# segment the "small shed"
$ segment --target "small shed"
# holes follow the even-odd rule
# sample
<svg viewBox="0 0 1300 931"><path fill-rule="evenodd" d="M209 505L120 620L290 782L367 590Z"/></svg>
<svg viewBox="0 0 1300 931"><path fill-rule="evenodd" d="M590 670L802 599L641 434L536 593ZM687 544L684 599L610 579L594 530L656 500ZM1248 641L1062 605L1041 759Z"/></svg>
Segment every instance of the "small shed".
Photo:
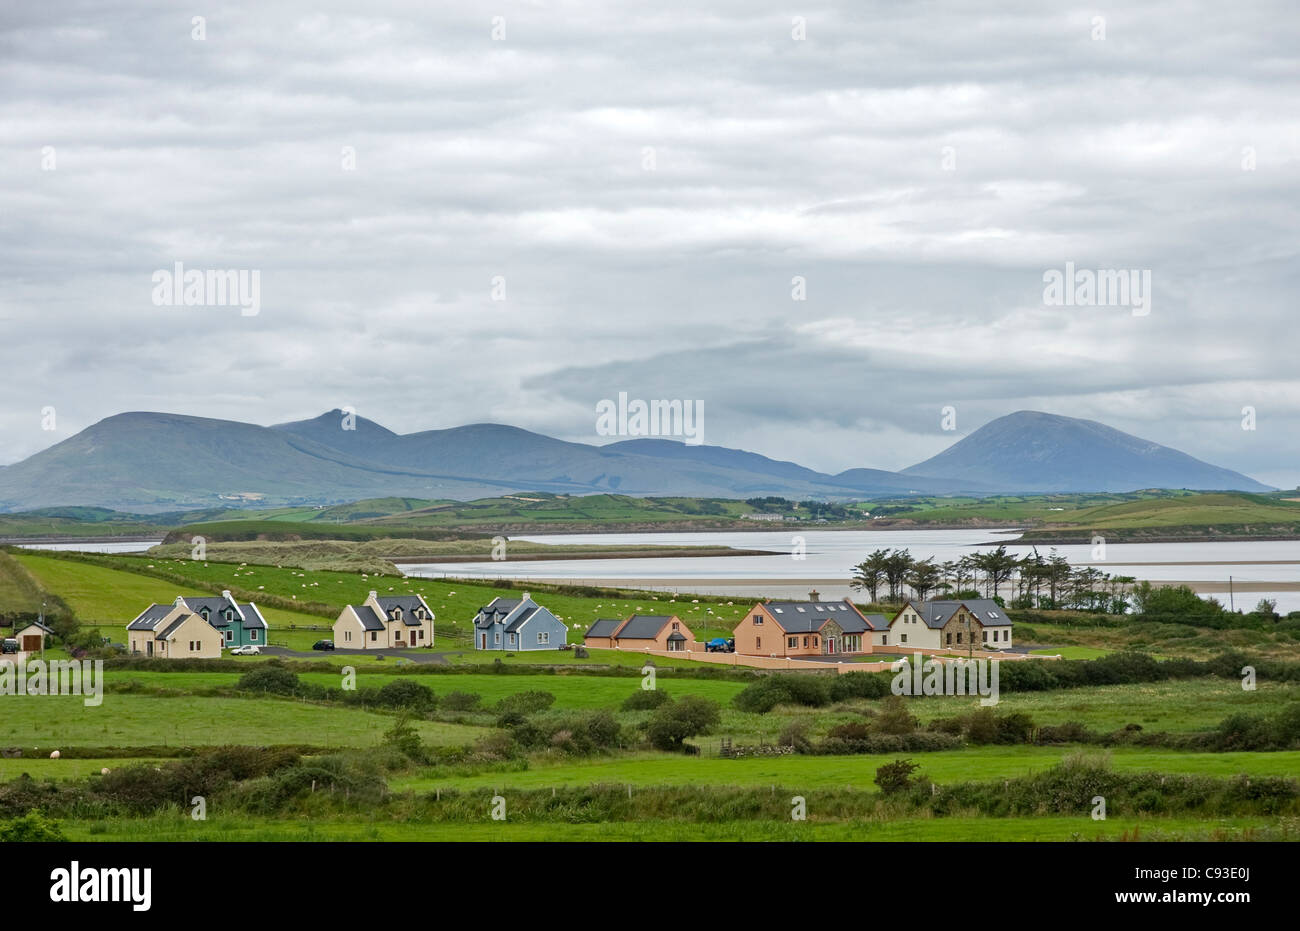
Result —
<svg viewBox="0 0 1300 931"><path fill-rule="evenodd" d="M25 652L39 652L44 649L46 636L53 633L51 629L39 621L35 621L21 629L15 631L14 637L19 643L19 649Z"/></svg>

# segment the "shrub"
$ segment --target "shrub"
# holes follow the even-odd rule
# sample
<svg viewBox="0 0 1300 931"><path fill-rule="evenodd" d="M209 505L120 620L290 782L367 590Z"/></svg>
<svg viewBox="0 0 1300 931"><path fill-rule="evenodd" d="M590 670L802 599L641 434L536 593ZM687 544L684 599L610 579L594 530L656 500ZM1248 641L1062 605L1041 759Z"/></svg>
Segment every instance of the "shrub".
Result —
<svg viewBox="0 0 1300 931"><path fill-rule="evenodd" d="M20 817L0 824L0 842L30 843L35 842L62 842L67 840L58 822L47 818L38 810L33 810Z"/></svg>
<svg viewBox="0 0 1300 931"><path fill-rule="evenodd" d="M437 696L426 686L406 678L396 678L383 686L377 691L376 698L378 703L387 707L409 709L415 711L432 711L437 705Z"/></svg>
<svg viewBox="0 0 1300 931"><path fill-rule="evenodd" d="M238 681L235 687L239 690L270 693L280 695L292 695L298 692L300 683L297 675L291 671L275 664L267 663L247 672Z"/></svg>
<svg viewBox="0 0 1300 931"><path fill-rule="evenodd" d="M720 709L716 702L695 696L687 696L677 701L664 704L654 712L646 727L647 738L654 747L664 750L680 750L685 739L705 732L720 721Z"/></svg>
<svg viewBox="0 0 1300 931"><path fill-rule="evenodd" d="M907 709L905 700L901 696L892 695L884 701L882 711L873 723L873 730L879 734L894 735L908 734L915 731L918 723L916 718Z"/></svg>
<svg viewBox="0 0 1300 931"><path fill-rule="evenodd" d="M832 701L832 689L830 679L820 675L771 675L743 690L734 697L733 703L739 710L760 713L765 713L780 704L795 704L813 707L823 707Z"/></svg>
<svg viewBox="0 0 1300 931"><path fill-rule="evenodd" d="M515 713L525 715L546 710L552 706L556 699L552 693L538 690L530 690L507 696L499 701L496 706L496 711L503 716L508 714Z"/></svg>
<svg viewBox="0 0 1300 931"><path fill-rule="evenodd" d="M471 693L455 690L445 695L441 700L441 705L444 710L468 712L477 709L481 702L481 696L476 693Z"/></svg>
<svg viewBox="0 0 1300 931"><path fill-rule="evenodd" d="M667 692L657 689L638 689L622 703L621 710L628 711L654 710L670 700Z"/></svg>
<svg viewBox="0 0 1300 931"><path fill-rule="evenodd" d="M873 782L878 786L884 795L893 795L901 793L910 788L913 784L912 775L919 766L909 759L900 759L883 765L877 769Z"/></svg>

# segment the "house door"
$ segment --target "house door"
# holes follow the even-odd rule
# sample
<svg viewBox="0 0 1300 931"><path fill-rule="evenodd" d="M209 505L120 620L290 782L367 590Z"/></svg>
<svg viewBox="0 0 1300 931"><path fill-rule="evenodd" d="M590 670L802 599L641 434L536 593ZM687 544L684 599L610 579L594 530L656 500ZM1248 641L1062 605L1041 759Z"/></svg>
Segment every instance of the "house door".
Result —
<svg viewBox="0 0 1300 931"><path fill-rule="evenodd" d="M826 653L833 654L836 652L836 643L834 638L827 638L825 642L826 646Z"/></svg>
<svg viewBox="0 0 1300 931"><path fill-rule="evenodd" d="M148 640L146 643L146 656L152 656L154 652L154 644L152 640Z"/></svg>
<svg viewBox="0 0 1300 931"><path fill-rule="evenodd" d="M487 639L486 634L481 634L480 649L487 650Z"/></svg>
<svg viewBox="0 0 1300 931"><path fill-rule="evenodd" d="M22 650L25 652L34 652L41 650L41 639L40 635L24 635L22 643Z"/></svg>

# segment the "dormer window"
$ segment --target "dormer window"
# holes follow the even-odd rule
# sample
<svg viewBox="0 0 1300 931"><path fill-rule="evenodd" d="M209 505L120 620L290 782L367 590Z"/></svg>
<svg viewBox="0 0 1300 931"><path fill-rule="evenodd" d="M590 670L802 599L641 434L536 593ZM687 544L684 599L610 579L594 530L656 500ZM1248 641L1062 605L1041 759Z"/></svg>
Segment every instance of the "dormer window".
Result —
<svg viewBox="0 0 1300 931"><path fill-rule="evenodd" d="M209 620L209 609L205 607L201 609L200 614L205 621Z"/></svg>
<svg viewBox="0 0 1300 931"><path fill-rule="evenodd" d="M225 613L225 617L226 621L233 621L233 609L226 609Z"/></svg>

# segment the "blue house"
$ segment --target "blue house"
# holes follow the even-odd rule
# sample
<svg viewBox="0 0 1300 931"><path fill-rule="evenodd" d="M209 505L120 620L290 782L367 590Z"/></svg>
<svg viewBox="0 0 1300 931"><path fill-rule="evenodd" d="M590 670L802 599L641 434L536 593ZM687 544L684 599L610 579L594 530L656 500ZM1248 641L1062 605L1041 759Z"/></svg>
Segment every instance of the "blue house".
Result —
<svg viewBox="0 0 1300 931"><path fill-rule="evenodd" d="M533 601L527 592L521 598L515 599L499 597L480 609L474 620L476 649L484 650L524 651L558 649L567 642L567 626L545 608Z"/></svg>

